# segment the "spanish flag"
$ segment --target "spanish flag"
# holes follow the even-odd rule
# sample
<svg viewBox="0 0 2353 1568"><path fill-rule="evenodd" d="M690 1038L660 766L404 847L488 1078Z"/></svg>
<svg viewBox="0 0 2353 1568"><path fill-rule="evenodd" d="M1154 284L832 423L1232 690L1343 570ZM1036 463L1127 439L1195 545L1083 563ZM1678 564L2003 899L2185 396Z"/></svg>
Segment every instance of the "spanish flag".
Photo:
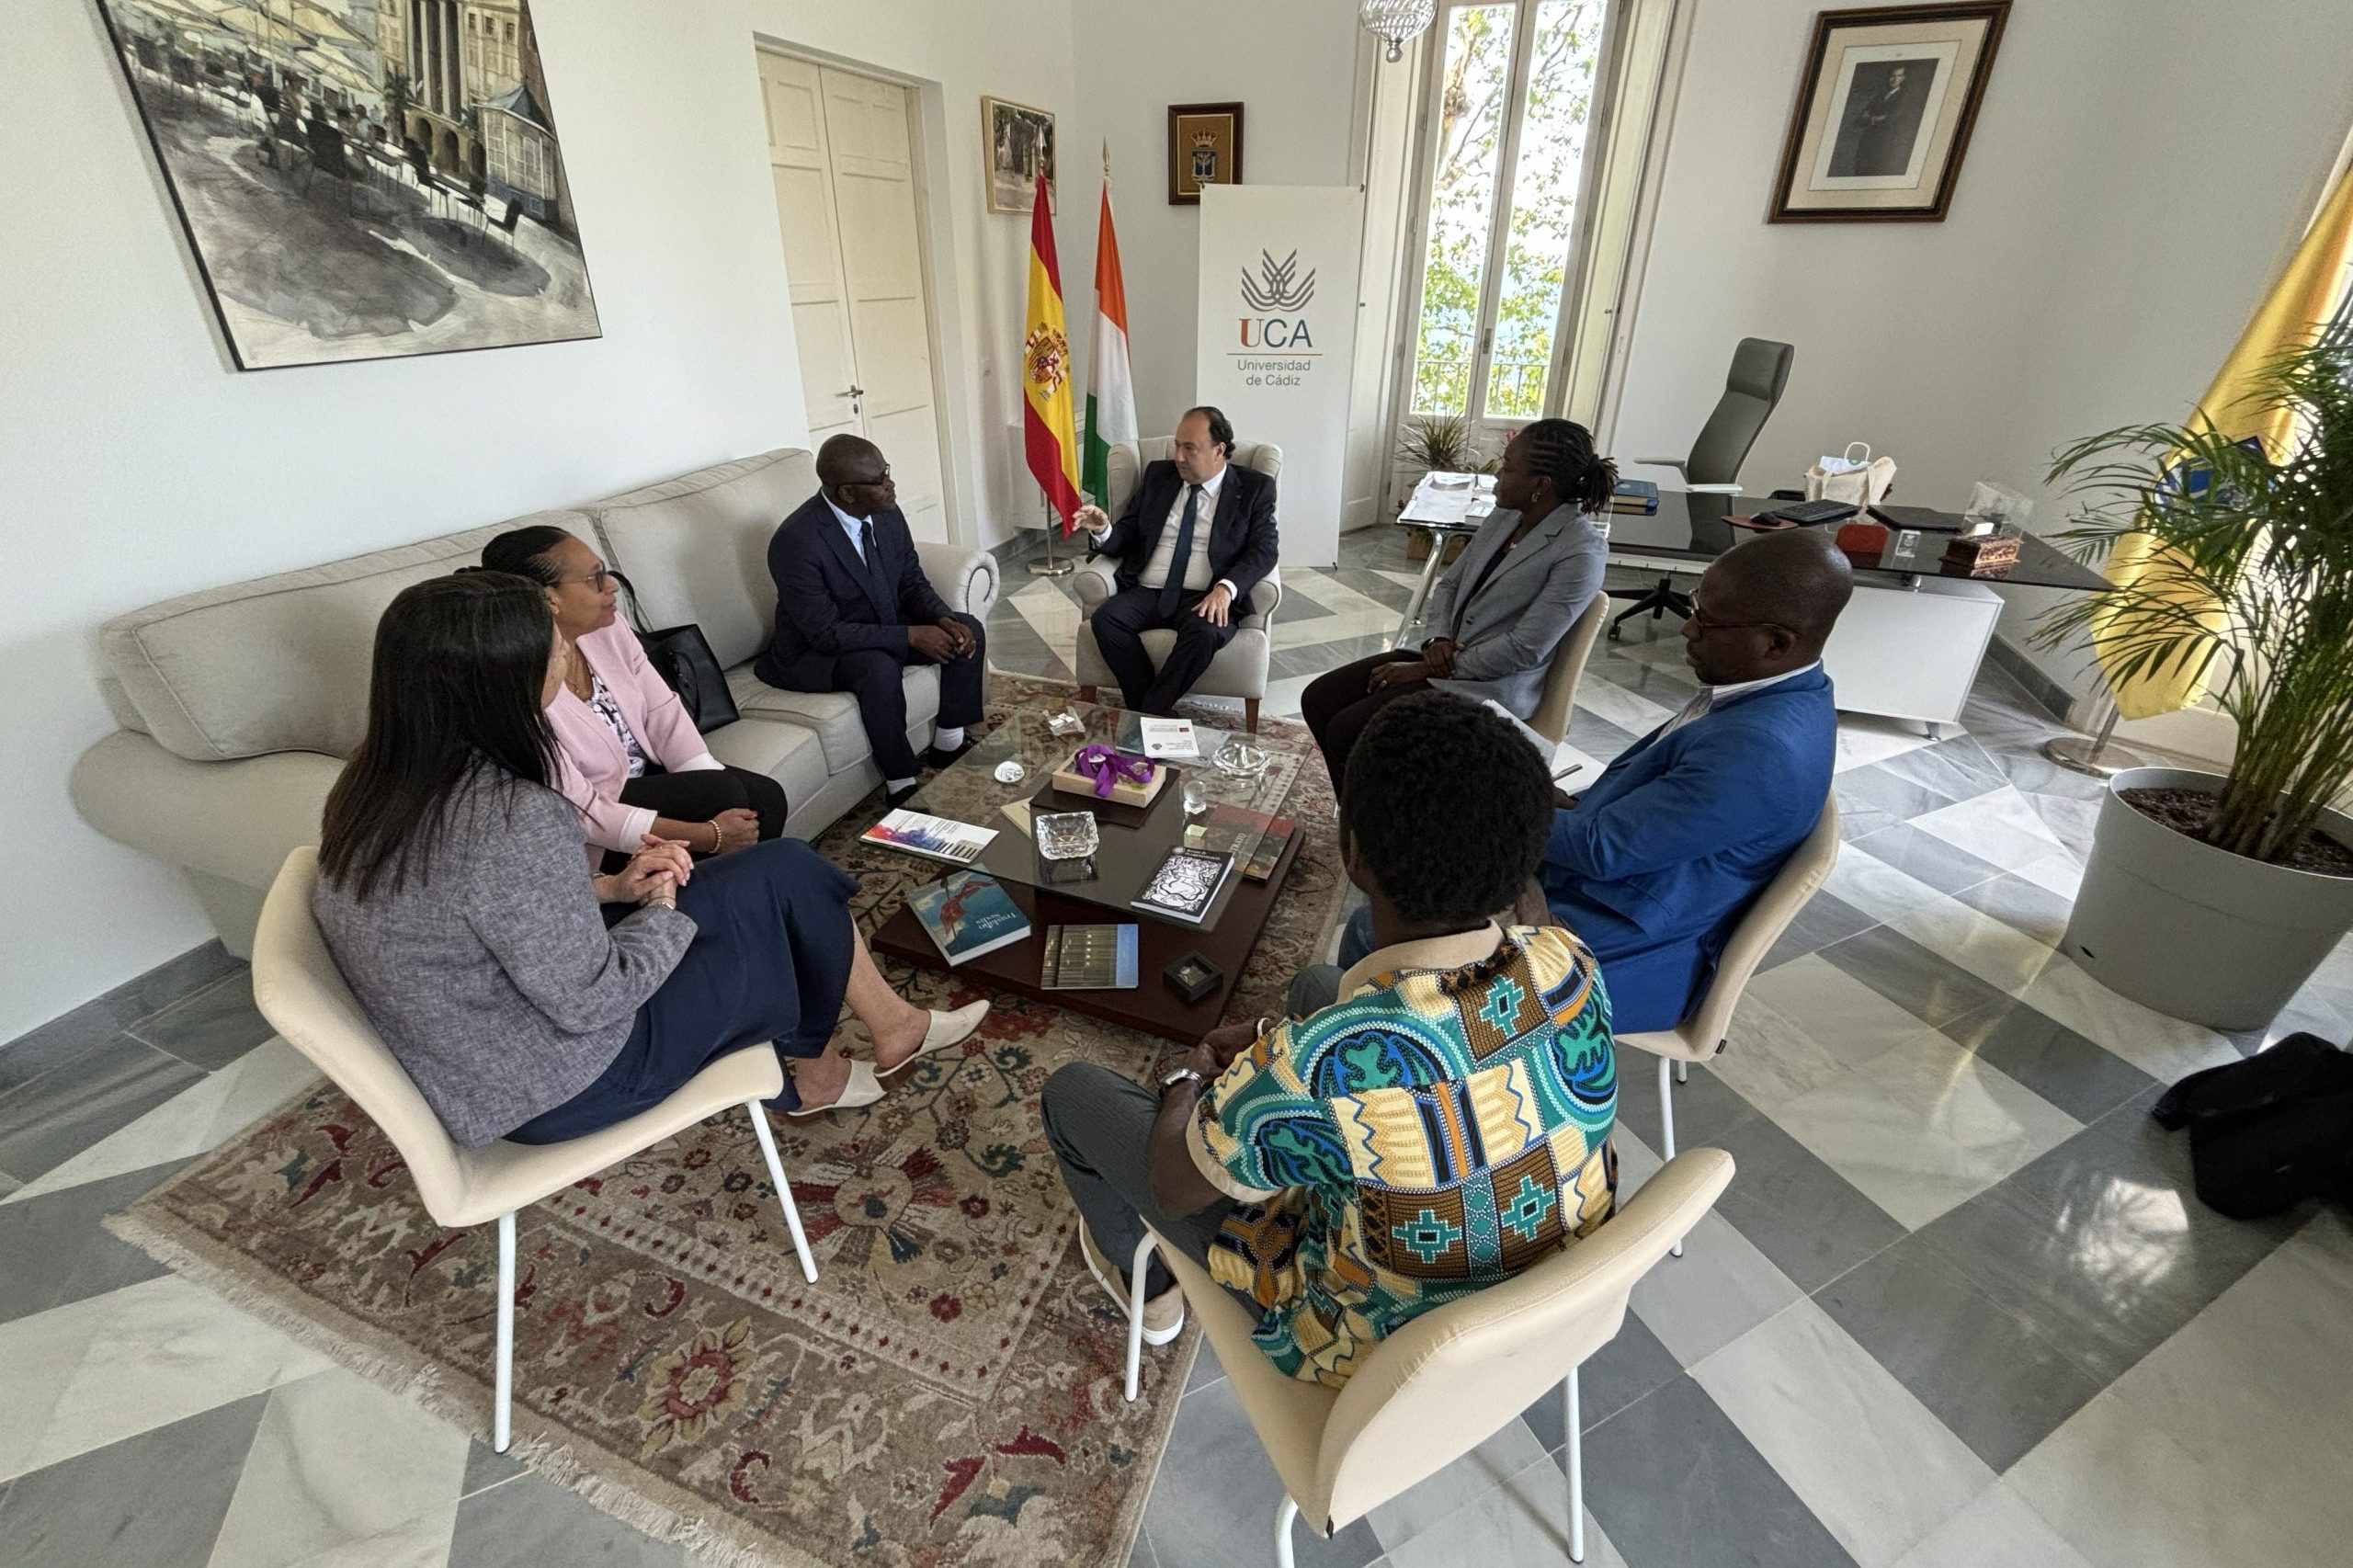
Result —
<svg viewBox="0 0 2353 1568"><path fill-rule="evenodd" d="M1071 369L1047 183L1042 172L1038 179L1034 201L1025 337L1022 351L1025 450L1029 468L1061 520L1061 530L1066 537L1073 529L1073 516L1081 503L1078 483L1078 451L1074 421Z"/></svg>
<svg viewBox="0 0 2353 1568"><path fill-rule="evenodd" d="M2353 170L2347 170L2313 222L2282 274L2260 305L2199 404L2192 422L2241 443L2256 442L2273 461L2284 460L2293 441L2292 411L2256 397L2268 368L2281 352L2309 345L2335 316L2343 301L2348 267L2353 265ZM2207 667L2169 660L2120 682L2114 673L2131 642L2118 642L2136 623L2126 618L2091 623L2094 648L2109 676L2119 713L2127 720L2153 717L2190 706L2205 693ZM2191 613L2212 633L2223 631L2225 612L2153 536L2136 533L2118 541L2104 573L2113 585L2164 597Z"/></svg>

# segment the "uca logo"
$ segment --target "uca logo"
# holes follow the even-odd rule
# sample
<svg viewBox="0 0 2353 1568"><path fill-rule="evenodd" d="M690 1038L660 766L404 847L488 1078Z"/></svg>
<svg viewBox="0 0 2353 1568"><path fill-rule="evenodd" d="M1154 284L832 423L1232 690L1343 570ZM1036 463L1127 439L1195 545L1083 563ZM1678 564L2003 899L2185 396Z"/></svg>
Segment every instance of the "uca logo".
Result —
<svg viewBox="0 0 2353 1568"><path fill-rule="evenodd" d="M1300 278L1298 252L1294 250L1280 263L1262 249L1259 274L1256 278L1245 269L1240 276L1241 301L1253 314L1238 318L1239 341L1244 348L1301 348L1313 347L1308 323L1302 312L1313 298L1316 273L1312 268Z"/></svg>

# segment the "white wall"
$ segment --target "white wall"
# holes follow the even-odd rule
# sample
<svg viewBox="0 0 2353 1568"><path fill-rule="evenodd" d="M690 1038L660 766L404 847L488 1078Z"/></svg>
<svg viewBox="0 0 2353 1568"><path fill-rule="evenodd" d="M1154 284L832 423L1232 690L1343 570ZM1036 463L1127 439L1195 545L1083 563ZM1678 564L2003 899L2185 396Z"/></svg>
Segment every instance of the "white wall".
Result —
<svg viewBox="0 0 2353 1568"><path fill-rule="evenodd" d="M1330 186L1348 177L1351 108L1358 68L1357 6L1348 0L1206 0L1173 8L1141 0L1071 0L1080 115L1064 146L1064 282L1074 315L1092 316L1096 211L1099 198L1101 146L1108 139L1140 426L1144 434L1165 434L1194 401L1199 254L1198 207L1169 205L1166 195L1166 108L1170 104L1239 101L1245 105L1244 180L1250 185Z"/></svg>
<svg viewBox="0 0 2353 1568"><path fill-rule="evenodd" d="M1957 508L1979 478L2038 494L2052 451L2074 437L2131 422L2182 415L2209 381L2309 214L2353 116L2353 8L2337 0L2251 0L2219 7L2172 0L2074 0L2014 7L1946 222L1768 226L1763 220L1814 10L1814 0L1699 0L1613 447L1623 457L1683 452L1718 394L1733 342L1746 335L1786 340L1798 348L1790 389L1743 472L1753 490L1793 484L1812 459L1859 437L1900 461L1899 500ZM2020 643L2047 595L2008 589L2003 634ZM2037 661L2082 690L2077 660L2044 653ZM2035 524L2058 526L2061 507L2044 499Z"/></svg>
<svg viewBox="0 0 2353 1568"><path fill-rule="evenodd" d="M0 956L0 1041L204 940L210 933L173 873L91 833L70 811L64 779L76 755L112 727L97 692L94 628L110 615L176 594L567 504L805 437L745 9L741 0L655 7L627 0L544 0L534 11L605 336L595 342L244 374L232 370L93 6L25 6L0 61L0 165L8 168L9 217L0 234L0 445L9 566L0 582L0 695L10 726L0 801L17 847L17 915Z"/></svg>
<svg viewBox="0 0 2353 1568"><path fill-rule="evenodd" d="M940 369L948 437L942 454L958 494L959 539L986 548L1041 521L1040 497L1024 465L1018 434L1023 402L1017 363L1025 317L1030 220L1028 214L991 214L986 210L980 98L985 94L1054 112L1063 163L1055 234L1068 312L1074 318L1090 313L1096 181L1071 178L1074 95L1070 0L751 0L752 25L761 38L804 54L904 79L918 87L928 212L937 248L952 251L952 271L935 274L936 326L944 352Z"/></svg>

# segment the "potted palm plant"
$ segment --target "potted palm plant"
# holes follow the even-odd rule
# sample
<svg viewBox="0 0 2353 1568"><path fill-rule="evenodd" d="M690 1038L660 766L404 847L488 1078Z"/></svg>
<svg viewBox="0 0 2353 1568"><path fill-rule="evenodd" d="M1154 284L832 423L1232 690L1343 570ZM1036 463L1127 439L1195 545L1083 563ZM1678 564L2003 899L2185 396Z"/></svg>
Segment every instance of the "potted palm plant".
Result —
<svg viewBox="0 0 2353 1568"><path fill-rule="evenodd" d="M2237 749L2227 774L2164 767L2127 769L2111 779L2063 949L2106 985L2157 1010L2226 1030L2267 1026L2353 925L2353 820L2336 808L2353 778L2353 338L2335 331L2273 361L2250 403L2289 432L2279 460L2200 424L2133 426L2089 437L2062 454L2050 476L2088 500L2060 544L2089 562L2129 548L2143 559L2128 585L2062 605L2035 633L2044 644L2098 642L2115 680L2201 675L2213 699L2237 724Z"/></svg>

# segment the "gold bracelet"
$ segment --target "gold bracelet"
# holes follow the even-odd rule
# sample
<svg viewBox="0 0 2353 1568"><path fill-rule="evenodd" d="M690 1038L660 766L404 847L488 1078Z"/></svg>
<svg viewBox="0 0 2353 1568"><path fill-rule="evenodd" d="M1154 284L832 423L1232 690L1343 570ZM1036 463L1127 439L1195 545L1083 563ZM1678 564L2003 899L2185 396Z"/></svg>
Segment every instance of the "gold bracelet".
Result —
<svg viewBox="0 0 2353 1568"><path fill-rule="evenodd" d="M712 829L713 839L710 854L717 855L723 852L725 846L722 830L715 818L707 824Z"/></svg>

